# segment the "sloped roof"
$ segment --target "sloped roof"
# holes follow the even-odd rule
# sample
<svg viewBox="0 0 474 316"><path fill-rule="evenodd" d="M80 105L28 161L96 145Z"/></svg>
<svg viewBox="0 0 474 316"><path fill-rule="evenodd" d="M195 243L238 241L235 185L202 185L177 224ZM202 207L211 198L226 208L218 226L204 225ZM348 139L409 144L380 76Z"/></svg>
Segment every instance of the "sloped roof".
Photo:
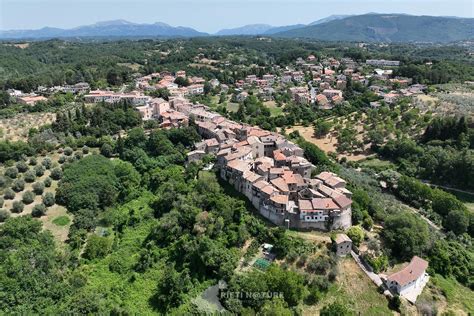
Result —
<svg viewBox="0 0 474 316"><path fill-rule="evenodd" d="M428 266L428 262L418 256L414 256L409 264L403 269L387 277L387 280L397 282L401 287L419 278L424 273Z"/></svg>

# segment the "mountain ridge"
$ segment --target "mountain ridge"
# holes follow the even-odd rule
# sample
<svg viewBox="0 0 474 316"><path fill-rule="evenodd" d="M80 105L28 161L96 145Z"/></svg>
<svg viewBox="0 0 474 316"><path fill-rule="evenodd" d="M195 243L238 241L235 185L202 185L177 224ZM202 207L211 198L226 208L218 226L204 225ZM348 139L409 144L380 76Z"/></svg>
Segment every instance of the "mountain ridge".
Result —
<svg viewBox="0 0 474 316"><path fill-rule="evenodd" d="M301 28L278 33L273 35L279 37L304 38L331 41L356 41L379 42L450 42L462 40L474 39L474 18L458 18L423 16L417 16L402 14L377 14L370 14L351 16Z"/></svg>
<svg viewBox="0 0 474 316"><path fill-rule="evenodd" d="M209 34L201 32L189 27L179 26L174 26L161 22L156 22L151 24L141 23L135 23L118 19L120 20L103 21L88 25L80 26L68 29L45 27L34 30L10 30L0 31L0 38L5 39L20 39L24 38L43 39L58 37L64 38L71 37L105 37L109 36L132 37L191 37L208 36Z"/></svg>
<svg viewBox="0 0 474 316"><path fill-rule="evenodd" d="M8 30L0 31L0 39L6 40L21 39L40 39L86 37L158 37L172 38L177 37L228 36L255 36L260 35L276 37L305 38L329 41L405 42L451 42L463 40L469 40L474 38L474 18L422 16L416 16L400 13L381 14L376 12L360 15L332 15L315 21L306 25L302 24L275 26L267 24L251 24L234 28L222 29L212 35L189 27L181 26L174 26L161 22L146 24L136 23L121 19L99 22L92 24L66 29L51 27L45 27L34 30Z"/></svg>

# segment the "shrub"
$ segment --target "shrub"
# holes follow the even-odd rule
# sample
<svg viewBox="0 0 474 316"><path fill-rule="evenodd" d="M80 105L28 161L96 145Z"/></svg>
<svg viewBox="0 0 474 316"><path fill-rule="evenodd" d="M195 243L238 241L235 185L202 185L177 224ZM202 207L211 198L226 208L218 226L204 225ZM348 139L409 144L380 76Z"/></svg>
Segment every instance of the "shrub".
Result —
<svg viewBox="0 0 474 316"><path fill-rule="evenodd" d="M2 197L0 197L0 208L3 207L4 203L4 198Z"/></svg>
<svg viewBox="0 0 474 316"><path fill-rule="evenodd" d="M33 166L37 165L37 159L35 157L31 157L33 158L30 158L29 163L32 167Z"/></svg>
<svg viewBox="0 0 474 316"><path fill-rule="evenodd" d="M22 202L26 204L26 205L30 204L34 201L35 197L35 194L31 191L27 191L23 194L22 198Z"/></svg>
<svg viewBox="0 0 474 316"><path fill-rule="evenodd" d="M67 157L65 155L61 155L58 160L59 163L62 164L66 161Z"/></svg>
<svg viewBox="0 0 474 316"><path fill-rule="evenodd" d="M6 185L7 181L5 177L4 176L0 176L0 187L4 187Z"/></svg>
<svg viewBox="0 0 474 316"><path fill-rule="evenodd" d="M12 188L15 192L19 192L24 190L25 186L25 181L22 179L16 179L12 184Z"/></svg>
<svg viewBox="0 0 474 316"><path fill-rule="evenodd" d="M87 146L83 146L82 149L82 153L85 155L89 153L89 147Z"/></svg>
<svg viewBox="0 0 474 316"><path fill-rule="evenodd" d="M7 188L4 192L4 198L7 200L11 200L15 198L15 193L11 188Z"/></svg>
<svg viewBox="0 0 474 316"><path fill-rule="evenodd" d="M9 167L11 168L7 168L5 172L5 175L10 178L13 179L17 178L18 174L18 169L15 167Z"/></svg>
<svg viewBox="0 0 474 316"><path fill-rule="evenodd" d="M56 168L51 171L51 178L55 180L60 180L62 177L63 173L61 169L60 168Z"/></svg>
<svg viewBox="0 0 474 316"><path fill-rule="evenodd" d="M88 239L83 255L84 258L91 260L98 258L102 258L106 256L111 250L112 243L110 239L106 237L96 236L98 235L92 234Z"/></svg>
<svg viewBox="0 0 474 316"><path fill-rule="evenodd" d="M357 226L353 226L347 231L347 235L352 241L355 246L359 246L364 237L364 232L361 227Z"/></svg>
<svg viewBox="0 0 474 316"><path fill-rule="evenodd" d="M44 175L45 169L42 165L38 165L34 167L34 171L36 175L36 176L40 177Z"/></svg>
<svg viewBox="0 0 474 316"><path fill-rule="evenodd" d="M35 172L30 170L28 171L24 174L24 180L29 183L31 183L35 181L36 177L35 173L33 173Z"/></svg>
<svg viewBox="0 0 474 316"><path fill-rule="evenodd" d="M52 179L50 177L46 177L43 183L44 183L44 186L49 188L50 187L52 183Z"/></svg>
<svg viewBox="0 0 474 316"><path fill-rule="evenodd" d="M108 158L110 158L112 156L113 152L113 148L110 144L104 143L100 149L100 153L104 156Z"/></svg>
<svg viewBox="0 0 474 316"><path fill-rule="evenodd" d="M32 214L33 217L40 217L46 214L46 206L43 204L38 204L33 207Z"/></svg>
<svg viewBox="0 0 474 316"><path fill-rule="evenodd" d="M70 147L66 147L64 150L64 154L67 156L71 156L73 153L73 149Z"/></svg>
<svg viewBox="0 0 474 316"><path fill-rule="evenodd" d="M63 216L56 217L52 222L56 225L59 226L65 226L69 224L70 222L70 220L68 216L63 215Z"/></svg>
<svg viewBox="0 0 474 316"><path fill-rule="evenodd" d="M10 216L9 212L5 211L7 210L1 209L0 210L0 222L5 222Z"/></svg>
<svg viewBox="0 0 474 316"><path fill-rule="evenodd" d="M29 168L27 164L23 161L20 161L16 163L16 167L18 170L18 171L22 173L27 171Z"/></svg>
<svg viewBox="0 0 474 316"><path fill-rule="evenodd" d="M48 157L47 157L43 159L42 164L46 169L50 169L52 164L52 160Z"/></svg>
<svg viewBox="0 0 474 316"><path fill-rule="evenodd" d="M21 213L23 211L24 207L24 206L23 202L19 201L14 201L12 205L12 207L11 211L14 213Z"/></svg>
<svg viewBox="0 0 474 316"><path fill-rule="evenodd" d="M79 159L83 158L83 154L81 152L77 152L74 154L74 158L77 160L81 160Z"/></svg>
<svg viewBox="0 0 474 316"><path fill-rule="evenodd" d="M46 192L43 196L42 198L43 204L47 206L48 207L53 206L55 203L55 198L54 194L50 192Z"/></svg>
<svg viewBox="0 0 474 316"><path fill-rule="evenodd" d="M43 194L45 186L43 182L37 182L32 185L33 191L36 195L40 195Z"/></svg>

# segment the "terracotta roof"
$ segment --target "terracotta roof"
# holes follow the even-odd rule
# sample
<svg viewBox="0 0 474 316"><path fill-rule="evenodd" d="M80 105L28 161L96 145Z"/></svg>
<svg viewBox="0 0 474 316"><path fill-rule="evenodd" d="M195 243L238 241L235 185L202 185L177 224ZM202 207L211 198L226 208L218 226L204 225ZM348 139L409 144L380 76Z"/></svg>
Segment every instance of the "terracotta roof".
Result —
<svg viewBox="0 0 474 316"><path fill-rule="evenodd" d="M233 160L228 162L227 167L233 169L243 172L249 169L249 164L243 161L239 160Z"/></svg>
<svg viewBox="0 0 474 316"><path fill-rule="evenodd" d="M338 204L337 206L331 198L313 198L312 201L313 208L319 210L326 210L339 209Z"/></svg>
<svg viewBox="0 0 474 316"><path fill-rule="evenodd" d="M288 184L295 184L297 183L297 179L294 177L294 173L291 171L285 171L281 177L283 178L287 185Z"/></svg>
<svg viewBox="0 0 474 316"><path fill-rule="evenodd" d="M325 171L323 172L322 172L315 177L318 179L319 179L323 181L325 181L330 178L337 175L333 174L335 173Z"/></svg>
<svg viewBox="0 0 474 316"><path fill-rule="evenodd" d="M286 161L286 156L280 151L282 150L276 150L273 152L274 158L275 160L280 161Z"/></svg>
<svg viewBox="0 0 474 316"><path fill-rule="evenodd" d="M262 177L251 171L245 171L243 175L243 178L248 181L252 183L256 181Z"/></svg>
<svg viewBox="0 0 474 316"><path fill-rule="evenodd" d="M262 189L265 187L270 185L267 181L261 180L256 182L252 185L255 187L261 190Z"/></svg>
<svg viewBox="0 0 474 316"><path fill-rule="evenodd" d="M281 191L285 192L289 192L289 190L288 186L283 178L279 177L278 178L272 179L270 182Z"/></svg>
<svg viewBox="0 0 474 316"><path fill-rule="evenodd" d="M263 187L261 190L262 192L267 194L271 196L274 192L278 192L278 190L274 189L276 188L271 185L270 185Z"/></svg>
<svg viewBox="0 0 474 316"><path fill-rule="evenodd" d="M312 204L310 200L299 199L298 202L300 210L312 210L313 208Z"/></svg>
<svg viewBox="0 0 474 316"><path fill-rule="evenodd" d="M346 181L337 176L333 176L326 180L325 183L332 187L334 187L340 184L346 184Z"/></svg>
<svg viewBox="0 0 474 316"><path fill-rule="evenodd" d="M414 256L409 264L405 268L400 271L388 276L387 280L397 282L401 287L419 278L424 273L428 266L428 262L418 256Z"/></svg>
<svg viewBox="0 0 474 316"><path fill-rule="evenodd" d="M270 168L270 173L273 174L281 174L283 175L285 170L284 168Z"/></svg>
<svg viewBox="0 0 474 316"><path fill-rule="evenodd" d="M279 194L271 197L270 200L274 202L280 204L284 204L285 206L288 202L288 197L287 195L283 195Z"/></svg>
<svg viewBox="0 0 474 316"><path fill-rule="evenodd" d="M351 205L352 204L352 200L348 198L344 195L339 195L341 196L333 197L334 202L338 205L339 205L339 207L343 209Z"/></svg>
<svg viewBox="0 0 474 316"><path fill-rule="evenodd" d="M218 143L217 139L213 138L209 139L207 139L203 142L205 142L207 146L217 146L219 145L219 141Z"/></svg>
<svg viewBox="0 0 474 316"><path fill-rule="evenodd" d="M343 242L348 242L346 241L352 242L352 240L345 234L337 234L335 241L338 245L339 244Z"/></svg>

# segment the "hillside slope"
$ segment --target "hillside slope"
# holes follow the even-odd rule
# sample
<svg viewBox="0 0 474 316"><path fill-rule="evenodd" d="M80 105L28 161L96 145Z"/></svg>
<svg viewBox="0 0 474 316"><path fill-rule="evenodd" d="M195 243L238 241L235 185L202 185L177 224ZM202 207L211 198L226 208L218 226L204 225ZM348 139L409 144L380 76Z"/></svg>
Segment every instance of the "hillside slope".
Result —
<svg viewBox="0 0 474 316"><path fill-rule="evenodd" d="M415 16L396 14L365 14L367 15L352 16L342 19L278 33L274 36L289 37L298 37L334 41L366 41L371 42L375 41L392 42L449 42L474 38L474 19L470 18L437 17L429 16Z"/></svg>

